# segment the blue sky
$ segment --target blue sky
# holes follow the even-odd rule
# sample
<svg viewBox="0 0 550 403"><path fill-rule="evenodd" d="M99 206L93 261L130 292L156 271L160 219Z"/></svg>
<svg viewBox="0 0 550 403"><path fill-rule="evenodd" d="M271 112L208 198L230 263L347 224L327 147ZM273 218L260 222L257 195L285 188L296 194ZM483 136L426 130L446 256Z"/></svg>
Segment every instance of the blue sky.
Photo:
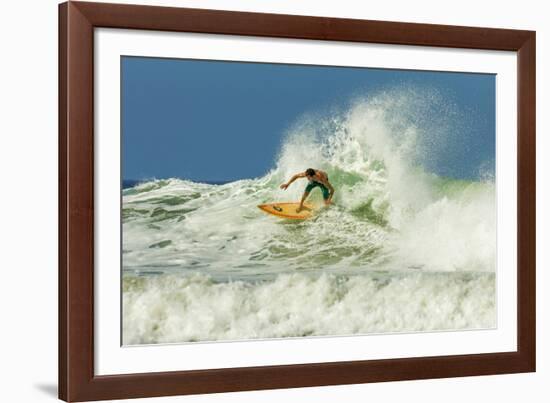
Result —
<svg viewBox="0 0 550 403"><path fill-rule="evenodd" d="M480 165L495 159L495 77L491 75L336 67L208 61L131 57L122 57L122 137L123 179L145 179L177 177L199 181L227 181L261 176L272 168L287 130L305 114L327 112L335 108L344 108L356 97L404 84L432 88L449 99L467 123L457 128L452 152L447 156L443 155L428 169L438 174L458 178L476 178Z"/></svg>

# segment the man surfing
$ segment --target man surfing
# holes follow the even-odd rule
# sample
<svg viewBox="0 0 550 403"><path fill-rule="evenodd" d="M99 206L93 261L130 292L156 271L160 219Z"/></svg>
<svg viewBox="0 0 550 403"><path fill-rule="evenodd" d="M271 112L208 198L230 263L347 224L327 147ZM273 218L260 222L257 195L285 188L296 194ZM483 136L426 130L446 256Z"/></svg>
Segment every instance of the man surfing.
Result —
<svg viewBox="0 0 550 403"><path fill-rule="evenodd" d="M284 190L297 179L302 178L307 178L309 182L305 189L299 206L296 212L298 213L303 210L304 206L303 205L310 193L315 187L319 187L322 192L325 205L331 204L334 193L334 189L328 179L328 175L323 171L309 168L305 171L294 175L287 183L280 185L280 188Z"/></svg>

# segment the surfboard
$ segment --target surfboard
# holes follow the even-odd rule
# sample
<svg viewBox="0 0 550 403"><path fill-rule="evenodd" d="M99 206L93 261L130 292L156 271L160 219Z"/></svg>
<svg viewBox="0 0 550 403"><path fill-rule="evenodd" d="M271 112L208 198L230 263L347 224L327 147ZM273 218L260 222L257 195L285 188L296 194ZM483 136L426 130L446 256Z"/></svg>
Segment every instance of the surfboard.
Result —
<svg viewBox="0 0 550 403"><path fill-rule="evenodd" d="M283 203L274 203L264 204L258 205L258 208L267 213L283 218L291 219L300 220L306 219L312 217L315 211L315 206L304 202L303 210L298 213L296 211L300 204L299 202L285 202Z"/></svg>

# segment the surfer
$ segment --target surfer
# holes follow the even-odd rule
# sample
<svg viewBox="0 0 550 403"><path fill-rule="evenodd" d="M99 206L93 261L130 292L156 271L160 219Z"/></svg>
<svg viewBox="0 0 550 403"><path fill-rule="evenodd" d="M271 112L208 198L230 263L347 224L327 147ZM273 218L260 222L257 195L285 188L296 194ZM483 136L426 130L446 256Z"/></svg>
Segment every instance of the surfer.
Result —
<svg viewBox="0 0 550 403"><path fill-rule="evenodd" d="M284 190L297 179L302 178L307 178L309 182L305 189L297 211L299 213L304 208L303 204L311 192L315 187L319 187L322 192L325 205L331 204L334 193L334 189L328 179L328 175L323 171L309 168L305 171L294 175L287 183L280 185L280 188Z"/></svg>

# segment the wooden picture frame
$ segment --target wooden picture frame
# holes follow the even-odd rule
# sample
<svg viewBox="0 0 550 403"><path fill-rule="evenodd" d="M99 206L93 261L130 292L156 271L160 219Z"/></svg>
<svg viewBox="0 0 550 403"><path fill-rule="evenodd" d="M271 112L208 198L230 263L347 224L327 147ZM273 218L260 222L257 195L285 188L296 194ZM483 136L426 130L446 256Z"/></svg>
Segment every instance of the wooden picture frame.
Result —
<svg viewBox="0 0 550 403"><path fill-rule="evenodd" d="M68 401L98 400L329 385L527 372L535 371L535 80L535 32L529 31L373 21L239 12L78 2L69 2L59 5L59 398ZM517 287L518 297L517 330L518 350L514 352L290 365L97 376L94 372L94 76L94 29L98 27L304 39L512 51L517 52L518 64L517 142L518 146Z"/></svg>

